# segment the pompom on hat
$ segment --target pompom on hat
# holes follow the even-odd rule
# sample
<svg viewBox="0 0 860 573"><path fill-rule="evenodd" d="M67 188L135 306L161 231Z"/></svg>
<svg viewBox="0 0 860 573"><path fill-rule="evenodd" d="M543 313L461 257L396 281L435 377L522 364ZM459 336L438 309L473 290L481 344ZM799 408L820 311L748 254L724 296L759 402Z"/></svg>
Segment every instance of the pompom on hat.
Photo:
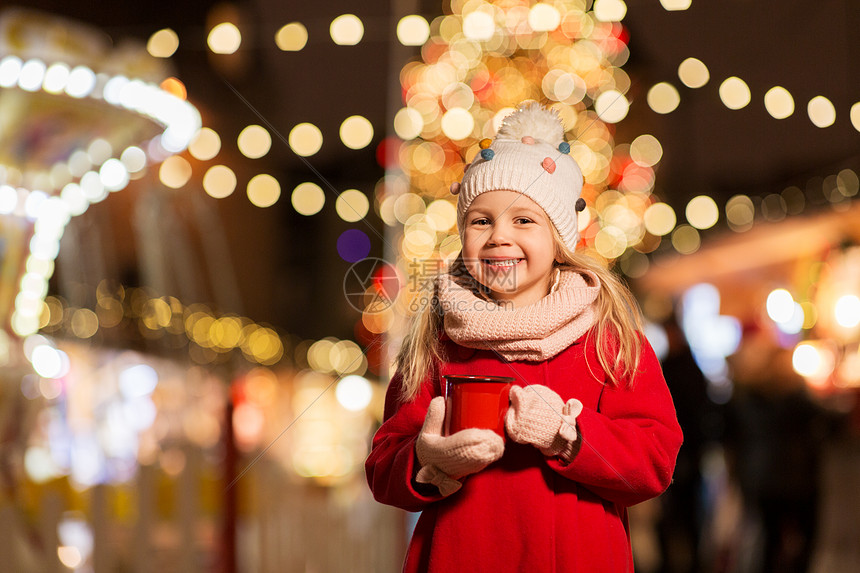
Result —
<svg viewBox="0 0 860 573"><path fill-rule="evenodd" d="M584 202L580 197L584 179L579 166L569 154L570 146L564 139L564 128L557 112L533 102L525 104L505 118L493 142L481 141L481 150L467 167L461 184L453 183L450 191L458 195L457 220L462 239L466 212L476 197L485 192L496 190L508 190L522 193L541 206L558 231L567 247L573 252L579 240L577 213L584 208Z"/></svg>

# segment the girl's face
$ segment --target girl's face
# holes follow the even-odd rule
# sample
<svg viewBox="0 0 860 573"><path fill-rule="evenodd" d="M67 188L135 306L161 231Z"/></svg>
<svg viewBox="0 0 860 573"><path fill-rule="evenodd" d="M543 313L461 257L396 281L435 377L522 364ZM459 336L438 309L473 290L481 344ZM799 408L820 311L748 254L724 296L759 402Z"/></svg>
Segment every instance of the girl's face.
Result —
<svg viewBox="0 0 860 573"><path fill-rule="evenodd" d="M536 302L548 294L553 274L556 250L551 228L552 224L541 207L525 195L510 190L499 190L482 193L471 204L466 214L464 225L462 253L466 268L475 279L490 290L494 300L510 300L516 308Z"/></svg>

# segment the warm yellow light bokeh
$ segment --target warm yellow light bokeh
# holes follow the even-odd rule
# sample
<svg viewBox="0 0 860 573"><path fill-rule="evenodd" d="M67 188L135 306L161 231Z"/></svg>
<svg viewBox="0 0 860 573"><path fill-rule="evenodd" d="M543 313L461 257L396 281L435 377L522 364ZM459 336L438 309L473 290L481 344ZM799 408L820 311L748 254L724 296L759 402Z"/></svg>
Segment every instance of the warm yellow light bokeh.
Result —
<svg viewBox="0 0 860 573"><path fill-rule="evenodd" d="M670 113L676 109L680 103L680 95L675 87L667 82L661 82L653 86L648 92L646 96L646 100L650 108L657 113L664 114Z"/></svg>
<svg viewBox="0 0 860 573"><path fill-rule="evenodd" d="M456 225L456 208L452 202L444 199L438 199L428 205L426 211L427 218L431 223L437 232L442 232L447 231Z"/></svg>
<svg viewBox="0 0 860 573"><path fill-rule="evenodd" d="M80 338L90 338L95 335L99 327L98 317L93 311L85 308L81 308L74 311L71 318L71 329L74 335Z"/></svg>
<svg viewBox="0 0 860 573"><path fill-rule="evenodd" d="M253 159L259 158L265 156L270 150L272 141L271 136L267 130L259 125L249 125L242 130L237 139L237 144L240 151L244 156Z"/></svg>
<svg viewBox="0 0 860 573"><path fill-rule="evenodd" d="M443 133L452 140L462 140L471 135L475 127L474 118L468 110L461 108L454 108L445 112L442 118L441 128Z"/></svg>
<svg viewBox="0 0 860 573"><path fill-rule="evenodd" d="M226 166L222 165L215 165L208 169L203 178L203 187L207 194L214 198L224 198L232 194L236 187L237 183L237 179L233 170Z"/></svg>
<svg viewBox="0 0 860 573"><path fill-rule="evenodd" d="M719 219L719 210L713 198L703 195L693 198L688 204L685 212L687 221L694 227L698 229L707 229L713 227Z"/></svg>
<svg viewBox="0 0 860 573"><path fill-rule="evenodd" d="M369 210L369 202L367 196L359 190L353 189L349 189L340 194L336 201L335 208L338 215L341 219L347 222L355 222L364 218L367 214Z"/></svg>
<svg viewBox="0 0 860 573"><path fill-rule="evenodd" d="M421 46L427 41L430 35L430 26L425 18L419 15L413 14L402 17L396 26L396 35L401 44L405 46Z"/></svg>
<svg viewBox="0 0 860 573"><path fill-rule="evenodd" d="M463 33L469 40L484 41L488 40L493 37L495 30L495 23L492 15L486 11L480 10L476 10L465 15L463 19Z"/></svg>
<svg viewBox="0 0 860 573"><path fill-rule="evenodd" d="M658 236L663 236L669 234L675 227L677 220L676 215L671 206L665 203L660 202L650 205L646 210L644 216L644 224L647 231L653 235Z"/></svg>
<svg viewBox="0 0 860 573"><path fill-rule="evenodd" d="M733 110L738 110L743 108L749 104L751 100L751 94L748 85L741 79L735 76L732 76L723 81L719 89L719 96L726 107Z"/></svg>
<svg viewBox="0 0 860 573"><path fill-rule="evenodd" d="M419 136L424 127L424 121L420 112L413 108L405 107L399 110L395 115L393 125L396 135L404 140L408 140L413 139Z"/></svg>
<svg viewBox="0 0 860 573"><path fill-rule="evenodd" d="M594 16L597 20L605 22L620 22L626 16L627 6L623 0L595 0L593 7Z"/></svg>
<svg viewBox="0 0 860 573"><path fill-rule="evenodd" d="M735 195L727 202L725 207L727 223L732 230L736 232L742 232L748 230L753 226L755 214L755 210L753 202L748 196L742 195Z"/></svg>
<svg viewBox="0 0 860 573"><path fill-rule="evenodd" d="M625 96L616 90L607 90L599 95L595 101L594 108L601 120L607 123L617 123L624 119L629 111L629 103Z"/></svg>
<svg viewBox="0 0 860 573"><path fill-rule="evenodd" d="M208 36L207 43L212 52L218 54L231 54L236 52L241 45L242 38L241 33L234 23L227 22L223 22L213 27Z"/></svg>
<svg viewBox="0 0 860 573"><path fill-rule="evenodd" d="M168 58L173 55L179 46L179 38L175 31L169 28L165 28L153 33L148 40L146 46L148 53L154 57L161 58Z"/></svg>
<svg viewBox="0 0 860 573"><path fill-rule="evenodd" d="M325 194L320 186L311 182L303 182L296 186L293 191L291 197L291 203L294 209L299 213L306 216L314 215L319 212L323 208L325 201Z"/></svg>
<svg viewBox="0 0 860 573"><path fill-rule="evenodd" d="M850 110L850 120L854 128L860 133L860 102L858 102L853 104Z"/></svg>
<svg viewBox="0 0 860 573"><path fill-rule="evenodd" d="M611 225L606 225L597 232L594 241L594 248L599 254L608 259L614 259L620 257L624 252L628 246L626 234L620 229Z"/></svg>
<svg viewBox="0 0 860 573"><path fill-rule="evenodd" d="M202 127L193 141L189 144L188 151L193 157L201 161L206 161L212 159L220 152L221 142L219 135L212 129L208 127Z"/></svg>
<svg viewBox="0 0 860 573"><path fill-rule="evenodd" d="M364 31L364 27L362 21L356 16L352 14L343 14L334 19L331 23L330 28L330 35L335 44L342 45L355 45L359 43L363 37Z"/></svg>
<svg viewBox="0 0 860 573"><path fill-rule="evenodd" d="M701 239L698 231L694 228L688 225L680 225L673 231L671 240L673 247L681 254L691 254L699 250L701 243Z"/></svg>
<svg viewBox="0 0 860 573"><path fill-rule="evenodd" d="M291 148L297 155L305 157L315 155L320 149L323 142L322 134L318 127L310 123L300 123L291 130L288 137L288 142Z"/></svg>
<svg viewBox="0 0 860 573"><path fill-rule="evenodd" d="M835 108L830 100L823 96L816 96L809 101L807 108L808 115L813 124L820 128L830 127L835 122L836 116Z"/></svg>
<svg viewBox="0 0 860 573"><path fill-rule="evenodd" d="M183 187L189 180L192 174L192 169L190 164L185 158L175 155L166 159L161 165L159 169L159 179L165 186L176 189Z"/></svg>
<svg viewBox="0 0 860 573"><path fill-rule="evenodd" d="M647 134L642 134L634 139L630 146L630 156L633 161L639 165L651 167L657 164L661 160L663 153L662 145L653 135Z"/></svg>
<svg viewBox="0 0 860 573"><path fill-rule="evenodd" d="M358 115L354 115L345 119L340 126L339 133L341 140L345 146L351 149L362 149L368 146L372 141L374 134L374 130L370 121L365 117Z"/></svg>
<svg viewBox="0 0 860 573"><path fill-rule="evenodd" d="M661 5L668 11L682 11L687 9L691 6L692 0L660 0Z"/></svg>
<svg viewBox="0 0 860 573"><path fill-rule="evenodd" d="M700 59L689 57L679 65L678 72L679 79L688 87L693 88L699 88L704 86L710 79L709 71L706 65Z"/></svg>
<svg viewBox="0 0 860 573"><path fill-rule="evenodd" d="M547 3L540 2L532 6L528 14L528 22L530 27L537 32L547 32L557 29L561 22L561 15L556 7Z"/></svg>
<svg viewBox="0 0 860 573"><path fill-rule="evenodd" d="M298 22L291 22L281 27L276 33L275 38L275 42L279 49L283 51L300 51L305 47L308 40L308 33L306 27L302 24Z"/></svg>
<svg viewBox="0 0 860 573"><path fill-rule="evenodd" d="M788 90L780 86L775 86L768 90L764 97L765 108L770 115L776 119L785 119L793 114L795 107L793 98Z"/></svg>
<svg viewBox="0 0 860 573"><path fill-rule="evenodd" d="M258 207L264 208L275 204L280 196L281 190L279 182L273 176L266 174L259 174L254 177L248 182L247 189L247 195L252 204Z"/></svg>

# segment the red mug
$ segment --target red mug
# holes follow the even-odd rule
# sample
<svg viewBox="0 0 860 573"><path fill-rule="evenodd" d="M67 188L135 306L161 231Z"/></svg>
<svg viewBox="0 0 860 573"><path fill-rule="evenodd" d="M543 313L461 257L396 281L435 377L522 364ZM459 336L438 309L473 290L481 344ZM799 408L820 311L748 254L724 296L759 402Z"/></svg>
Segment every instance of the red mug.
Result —
<svg viewBox="0 0 860 573"><path fill-rule="evenodd" d="M472 428L491 429L504 439L505 435L505 416L509 406L509 394L514 378L508 377L465 375L443 375L445 383L446 412L444 430L445 435L450 435L463 429Z"/></svg>

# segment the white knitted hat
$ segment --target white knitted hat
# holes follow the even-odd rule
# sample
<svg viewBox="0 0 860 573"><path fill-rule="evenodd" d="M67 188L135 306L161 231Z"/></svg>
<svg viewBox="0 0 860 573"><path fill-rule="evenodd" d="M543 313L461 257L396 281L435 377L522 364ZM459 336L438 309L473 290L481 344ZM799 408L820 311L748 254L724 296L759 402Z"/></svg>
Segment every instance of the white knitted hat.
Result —
<svg viewBox="0 0 860 573"><path fill-rule="evenodd" d="M564 128L556 111L532 102L524 105L504 119L495 139L482 141L481 151L466 169L462 182L452 184L451 192L458 195L457 214L458 227L462 238L466 211L477 196L488 191L505 190L520 192L542 207L570 250L574 251L579 240L577 213L586 206L580 196L583 184L583 176L575 160L569 155L570 146L564 139Z"/></svg>

